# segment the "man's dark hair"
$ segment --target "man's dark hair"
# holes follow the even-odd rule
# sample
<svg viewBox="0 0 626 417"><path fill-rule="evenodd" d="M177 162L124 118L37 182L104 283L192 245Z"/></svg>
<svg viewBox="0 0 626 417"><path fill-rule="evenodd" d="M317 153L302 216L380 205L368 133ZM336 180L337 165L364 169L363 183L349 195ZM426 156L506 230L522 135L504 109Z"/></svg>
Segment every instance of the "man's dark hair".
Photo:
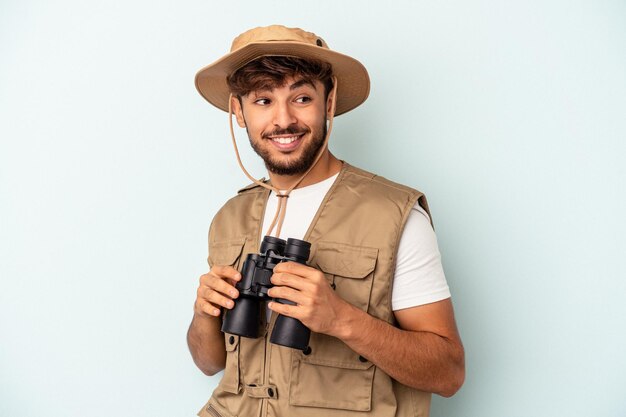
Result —
<svg viewBox="0 0 626 417"><path fill-rule="evenodd" d="M322 61L283 56L263 56L245 65L226 78L232 94L240 99L252 91L272 89L283 86L288 78L295 78L312 82L318 79L324 86L326 99L333 86L332 73L332 66L328 63Z"/></svg>

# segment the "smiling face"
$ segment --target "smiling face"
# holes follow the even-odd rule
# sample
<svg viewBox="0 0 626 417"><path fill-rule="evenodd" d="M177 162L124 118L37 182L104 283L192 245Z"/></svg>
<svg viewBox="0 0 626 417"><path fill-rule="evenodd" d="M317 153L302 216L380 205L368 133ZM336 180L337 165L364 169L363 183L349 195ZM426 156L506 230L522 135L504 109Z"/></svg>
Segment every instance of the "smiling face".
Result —
<svg viewBox="0 0 626 417"><path fill-rule="evenodd" d="M302 174L311 166L324 142L326 131L326 115L329 104L326 99L325 88L320 81L301 78L287 78L282 86L252 91L241 97L241 104L238 99L233 99L233 108L239 125L247 129L250 142L254 150L264 161L266 167L271 173L288 176Z"/></svg>

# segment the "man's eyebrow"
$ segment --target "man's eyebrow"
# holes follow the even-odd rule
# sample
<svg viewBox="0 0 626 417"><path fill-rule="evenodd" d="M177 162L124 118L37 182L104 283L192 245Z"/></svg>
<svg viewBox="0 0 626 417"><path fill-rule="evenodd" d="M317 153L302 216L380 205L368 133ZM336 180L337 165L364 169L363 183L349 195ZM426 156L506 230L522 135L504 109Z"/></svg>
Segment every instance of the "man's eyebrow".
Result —
<svg viewBox="0 0 626 417"><path fill-rule="evenodd" d="M300 87L305 85L309 85L315 90L316 90L316 86L315 85L311 80L307 79L302 79L290 85L290 90L294 90Z"/></svg>
<svg viewBox="0 0 626 417"><path fill-rule="evenodd" d="M265 93L270 92L274 89L270 87L263 87L255 90L251 90L248 94L254 94L256 97L257 95Z"/></svg>

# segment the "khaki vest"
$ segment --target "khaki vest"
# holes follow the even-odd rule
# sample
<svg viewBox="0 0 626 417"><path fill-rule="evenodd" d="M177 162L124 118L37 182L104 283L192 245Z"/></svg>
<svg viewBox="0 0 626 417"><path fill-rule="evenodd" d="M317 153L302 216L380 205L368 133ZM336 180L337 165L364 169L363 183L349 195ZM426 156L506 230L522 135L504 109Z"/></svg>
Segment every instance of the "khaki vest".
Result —
<svg viewBox="0 0 626 417"><path fill-rule="evenodd" d="M227 357L224 375L209 401L199 413L199 417L327 417L372 415L378 417L428 416L431 395L408 387L394 380L365 358L361 357L337 338L311 332L309 353L268 343L276 317L274 312L268 324L261 323L262 338L254 339L225 334ZM425 197L419 192L350 166L345 163L337 179L325 197L303 239L312 243L309 265L322 271L342 298L373 316L395 325L391 304L391 288L399 239L410 210L418 200L423 208L428 210ZM247 254L258 252L265 207L270 191L254 185L240 191L238 195L227 202L214 218L209 232L209 265L231 265L240 270Z"/></svg>

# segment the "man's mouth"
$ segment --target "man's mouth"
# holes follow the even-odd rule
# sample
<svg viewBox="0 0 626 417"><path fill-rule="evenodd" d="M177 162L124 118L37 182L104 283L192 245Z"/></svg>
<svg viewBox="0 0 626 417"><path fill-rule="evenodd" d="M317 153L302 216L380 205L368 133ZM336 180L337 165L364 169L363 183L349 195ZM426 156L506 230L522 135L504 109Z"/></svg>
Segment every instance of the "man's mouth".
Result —
<svg viewBox="0 0 626 417"><path fill-rule="evenodd" d="M299 147L301 140L307 132L288 132L281 134L275 134L267 135L266 138L270 140L276 149L285 152L289 152L293 151Z"/></svg>
<svg viewBox="0 0 626 417"><path fill-rule="evenodd" d="M270 137L271 140L277 143L282 144L290 144L301 138L304 134L303 132L302 134L290 136L272 137Z"/></svg>

